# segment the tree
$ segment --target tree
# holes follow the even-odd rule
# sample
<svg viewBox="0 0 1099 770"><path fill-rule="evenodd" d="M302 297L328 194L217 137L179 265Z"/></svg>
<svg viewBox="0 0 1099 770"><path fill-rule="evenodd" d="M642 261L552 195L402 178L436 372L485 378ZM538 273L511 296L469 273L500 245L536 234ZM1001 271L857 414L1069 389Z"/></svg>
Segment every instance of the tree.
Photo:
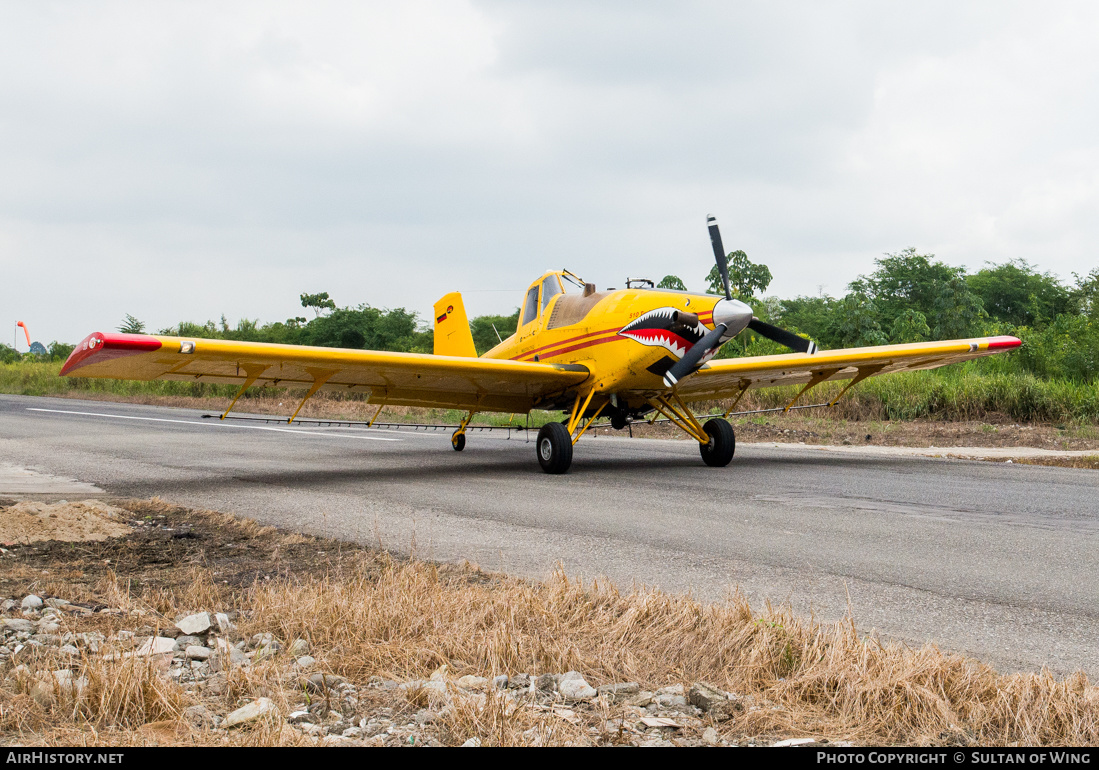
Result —
<svg viewBox="0 0 1099 770"><path fill-rule="evenodd" d="M951 279L935 285L936 294L933 301L934 335L936 339L963 338L980 334L980 325L987 317L980 298L970 290L966 280L959 275Z"/></svg>
<svg viewBox="0 0 1099 770"><path fill-rule="evenodd" d="M364 347L365 343L365 336L360 330L353 328L349 328L343 330L340 334L340 347L352 349L360 349Z"/></svg>
<svg viewBox="0 0 1099 770"><path fill-rule="evenodd" d="M56 361L62 361L66 360L75 348L75 345L71 345L54 341L48 347L48 353L51 360Z"/></svg>
<svg viewBox="0 0 1099 770"><path fill-rule="evenodd" d="M734 296L745 297L753 297L765 291L772 279L772 275L766 265L751 262L744 251L738 250L729 253L726 258L728 267L731 288ZM725 291L718 267L716 263L707 276L707 290L713 294L724 295Z"/></svg>
<svg viewBox="0 0 1099 770"><path fill-rule="evenodd" d="M1045 326L1059 314L1069 311L1071 303L1070 291L1051 273L1041 273L1024 260L1018 259L999 265L991 265L966 278L968 286L981 300L985 310L991 318L1009 323L1015 326Z"/></svg>
<svg viewBox="0 0 1099 770"><path fill-rule="evenodd" d="M890 343L899 344L925 341L930 338L931 333L926 316L922 312L912 309L906 309L895 319L890 329L889 337Z"/></svg>
<svg viewBox="0 0 1099 770"><path fill-rule="evenodd" d="M123 322L118 328L119 332L131 334L142 334L145 330L145 324L133 316L127 313Z"/></svg>
<svg viewBox="0 0 1099 770"><path fill-rule="evenodd" d="M657 285L657 288L681 291L686 291L686 287L680 278L670 274L663 277Z"/></svg>
<svg viewBox="0 0 1099 770"><path fill-rule="evenodd" d="M1011 358L1020 364L1023 369L1043 378L1060 378L1093 383L1099 378L1099 325L1085 315L1061 314L1047 327L1035 330L1024 328L1017 329L1024 346Z"/></svg>
<svg viewBox="0 0 1099 770"><path fill-rule="evenodd" d="M381 310L365 305L361 305L356 308L339 308L324 316L319 316L300 330L300 343L304 344L331 347L348 347L407 352L431 352L433 333L419 329L417 315L402 308Z"/></svg>
<svg viewBox="0 0 1099 770"><path fill-rule="evenodd" d="M499 344L501 338L506 339L515 332L518 324L519 312L518 307L515 312L509 316L489 315L475 317L470 324L475 347L479 356Z"/></svg>
<svg viewBox="0 0 1099 770"><path fill-rule="evenodd" d="M310 294L304 293L299 296L303 307L314 309L315 315L319 318L323 310L335 311L336 305L327 292L323 292L316 294Z"/></svg>
<svg viewBox="0 0 1099 770"><path fill-rule="evenodd" d="M174 327L170 327L159 330L159 334L182 337L190 337L219 339L223 338L223 334L216 326L213 321L207 321L203 326L193 322L185 321Z"/></svg>
<svg viewBox="0 0 1099 770"><path fill-rule="evenodd" d="M838 301L828 296L811 297L807 296L800 296L792 299L781 300L773 322L791 331L808 334L811 338L829 346L838 346L837 342L828 338L828 329Z"/></svg>
<svg viewBox="0 0 1099 770"><path fill-rule="evenodd" d="M852 292L835 305L826 333L828 337L841 347L860 347L887 344L887 340L879 324L877 310L872 299L863 294Z"/></svg>
<svg viewBox="0 0 1099 770"><path fill-rule="evenodd" d="M1081 276L1077 274L1073 274L1076 279L1076 284L1071 293L1071 301L1076 314L1089 317L1093 323L1099 321L1099 268L1095 268L1086 276Z"/></svg>
<svg viewBox="0 0 1099 770"><path fill-rule="evenodd" d="M872 300L883 324L890 327L903 311L909 309L917 310L927 315L931 313L936 299L941 292L940 284L964 275L964 268L950 266L935 260L933 254L919 255L914 248L909 248L897 253L888 253L875 261L877 268L868 276L862 276L848 286L852 293L862 293Z"/></svg>

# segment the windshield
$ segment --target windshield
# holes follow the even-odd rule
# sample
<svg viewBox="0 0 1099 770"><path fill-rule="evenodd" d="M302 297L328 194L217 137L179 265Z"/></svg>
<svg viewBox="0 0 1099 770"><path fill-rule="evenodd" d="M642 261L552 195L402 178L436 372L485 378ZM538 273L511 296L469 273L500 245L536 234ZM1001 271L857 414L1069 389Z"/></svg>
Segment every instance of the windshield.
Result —
<svg viewBox="0 0 1099 770"><path fill-rule="evenodd" d="M556 275L551 275L544 278L542 282L542 288L541 307L543 312L552 298L558 294L562 293L561 283Z"/></svg>

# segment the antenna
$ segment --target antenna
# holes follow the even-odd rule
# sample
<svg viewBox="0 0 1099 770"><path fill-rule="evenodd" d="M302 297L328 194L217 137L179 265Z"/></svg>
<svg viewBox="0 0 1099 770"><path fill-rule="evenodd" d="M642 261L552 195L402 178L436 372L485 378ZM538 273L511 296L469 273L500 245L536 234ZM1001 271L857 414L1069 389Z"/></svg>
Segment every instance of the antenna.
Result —
<svg viewBox="0 0 1099 770"><path fill-rule="evenodd" d="M489 322L492 327L498 338L499 342L503 341L501 336L494 324L495 323Z"/></svg>

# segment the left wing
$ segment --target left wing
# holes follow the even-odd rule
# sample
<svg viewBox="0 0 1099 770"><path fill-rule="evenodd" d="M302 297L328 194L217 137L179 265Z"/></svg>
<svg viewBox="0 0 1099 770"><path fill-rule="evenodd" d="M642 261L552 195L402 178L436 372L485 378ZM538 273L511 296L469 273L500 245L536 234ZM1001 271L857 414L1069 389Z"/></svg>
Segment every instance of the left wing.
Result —
<svg viewBox="0 0 1099 770"><path fill-rule="evenodd" d="M585 366L393 352L127 334L92 333L77 347L61 369L64 376L143 380L174 380L368 392L372 403L524 413L546 401L556 399L590 377Z"/></svg>
<svg viewBox="0 0 1099 770"><path fill-rule="evenodd" d="M1019 347L1021 340L1010 336L991 337L822 351L812 354L790 354L714 360L678 384L677 391L685 401L720 399L736 395L744 389L806 384L813 381L860 379L894 372L929 369L974 358L1000 353Z"/></svg>

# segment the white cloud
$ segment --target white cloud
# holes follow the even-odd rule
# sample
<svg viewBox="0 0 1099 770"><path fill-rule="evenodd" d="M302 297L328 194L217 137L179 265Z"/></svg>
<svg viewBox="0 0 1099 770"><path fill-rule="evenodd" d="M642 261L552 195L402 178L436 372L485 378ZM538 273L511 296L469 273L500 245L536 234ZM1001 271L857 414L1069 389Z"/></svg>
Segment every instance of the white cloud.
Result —
<svg viewBox="0 0 1099 770"><path fill-rule="evenodd" d="M904 7L867 3L745 5L705 4L238 3L76 4L0 4L0 285L1 315L26 321L37 338L75 340L91 330L114 327L128 311L155 327L221 315L277 320L300 313L299 292L329 290L340 303L411 307L426 315L434 298L453 288L467 290L471 313L507 311L530 279L547 267L567 266L602 285L620 285L626 275L677 273L697 288L711 264L703 217L718 214L728 245L772 266L777 294L838 292L881 253L912 245L969 268L1022 256L1064 276L1094 268L1091 245L1097 241L1097 17L1090 4L926 4Z"/></svg>

